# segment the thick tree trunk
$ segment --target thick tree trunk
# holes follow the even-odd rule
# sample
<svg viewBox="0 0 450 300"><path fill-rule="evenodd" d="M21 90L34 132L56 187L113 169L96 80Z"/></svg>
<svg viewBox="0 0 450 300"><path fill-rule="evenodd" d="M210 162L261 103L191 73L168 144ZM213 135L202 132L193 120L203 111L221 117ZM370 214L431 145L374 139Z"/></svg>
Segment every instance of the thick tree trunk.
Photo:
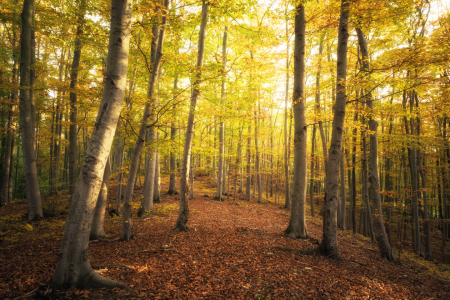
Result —
<svg viewBox="0 0 450 300"><path fill-rule="evenodd" d="M105 210L107 205L108 193L109 181L109 177L111 173L110 159L108 156L106 163L105 169L104 171L102 185L100 191L98 195L97 202L94 211L90 233L89 240L96 240L106 238L108 237L104 230L104 224Z"/></svg>
<svg viewBox="0 0 450 300"><path fill-rule="evenodd" d="M86 5L86 0L81 0L80 2L79 13L77 23L77 31L76 35L73 59L71 70L70 97L70 116L69 139L69 152L68 156L69 168L69 196L74 194L77 177L77 143L78 137L77 110L77 88L79 67L81 58L82 42L81 37L82 39L85 21Z"/></svg>
<svg viewBox="0 0 450 300"><path fill-rule="evenodd" d="M34 11L34 0L25 0L23 5L22 20L21 43L20 78L20 92L19 99L20 123L22 140L23 158L24 173L26 185L26 196L28 204L28 219L38 221L43 217L42 202L40 193L36 162L37 161L35 147L36 136L35 133L35 115L34 92L35 68L34 64L35 60L34 55L34 34L32 28L32 23Z"/></svg>
<svg viewBox="0 0 450 300"><path fill-rule="evenodd" d="M111 27L107 63L107 76L100 105L92 135L82 164L81 171L70 205L56 268L51 281L57 288L81 288L85 289L94 288L129 288L125 285L105 278L93 271L88 258L88 248L91 223L99 192L103 182L103 176L124 98L126 82L131 24L132 4L130 0L112 0L111 9Z"/></svg>
<svg viewBox="0 0 450 300"><path fill-rule="evenodd" d="M187 126L185 140L183 156L183 161L181 170L180 187L180 199L179 214L174 231L187 231L188 229L187 223L189 216L189 201L188 197L189 187L189 180L190 158L194 125L194 115L199 94L199 86L201 79L202 72L201 68L203 64L205 45L205 40L206 28L208 17L208 12L209 2L202 0L202 18L199 35L198 52L196 78L192 92Z"/></svg>
<svg viewBox="0 0 450 300"><path fill-rule="evenodd" d="M153 94L156 86L156 82L158 77L161 60L163 53L163 46L166 20L166 16L163 16L159 36L158 46L155 60L151 70L151 76L148 89L147 100L145 107L141 124L135 146L130 161L129 173L128 176L124 199L122 219L122 234L120 240L123 241L128 241L133 238L131 220L131 203L134 192L134 184L139 163L143 146L145 141L145 137L147 132L148 124L151 118L152 113ZM145 204L141 203L141 208L147 210L151 209ZM152 188L149 192L150 199L153 200L153 191ZM168 10L168 0L165 0L164 5ZM154 182L148 182L153 186ZM153 163L153 174L155 167ZM152 127L154 124L150 124Z"/></svg>
<svg viewBox="0 0 450 300"><path fill-rule="evenodd" d="M372 114L369 118L369 130L371 131L370 140L369 167L369 173L368 177L370 184L370 197L372 201L374 212L373 226L375 237L377 241L381 256L389 260L394 260L391 247L389 243L388 237L384 226L383 219L382 204L380 192L378 161L378 133L377 135L378 122L374 120L373 113L373 101L371 92L368 92L365 98L367 102L366 102L369 109ZM362 62L363 71L368 75L370 71L369 64L369 59L367 45L365 38L361 29L357 28L358 40L362 55Z"/></svg>
<svg viewBox="0 0 450 300"><path fill-rule="evenodd" d="M323 234L322 241L316 251L333 258L339 260L339 253L337 237L337 205L339 189L339 168L341 156L342 140L343 132L344 128L345 112L347 97L346 91L347 57L348 28L349 18L350 2L346 0L341 0L341 11L338 36L337 63L337 72L336 101L334 107L334 117L332 125L332 130L329 153L327 163L326 174L325 199L323 219Z"/></svg>
<svg viewBox="0 0 450 300"><path fill-rule="evenodd" d="M294 172L293 185L290 220L289 225L285 232L292 238L309 238L306 226L306 197L307 175L307 133L305 103L305 47L305 29L306 25L304 5L300 4L297 8L295 19L295 38L294 61L294 78L293 107L295 124L294 153Z"/></svg>

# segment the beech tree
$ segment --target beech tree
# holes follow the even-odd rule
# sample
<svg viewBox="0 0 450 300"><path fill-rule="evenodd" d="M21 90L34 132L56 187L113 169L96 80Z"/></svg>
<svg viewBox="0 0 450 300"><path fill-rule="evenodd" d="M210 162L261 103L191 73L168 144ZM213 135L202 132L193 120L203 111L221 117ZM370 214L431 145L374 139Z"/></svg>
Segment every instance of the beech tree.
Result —
<svg viewBox="0 0 450 300"><path fill-rule="evenodd" d="M305 238L309 237L306 226L306 210L307 162L306 156L307 152L307 130L306 123L305 102L306 102L304 89L305 81L305 32L306 23L305 18L305 9L302 3L296 8L295 23L295 38L294 61L294 80L293 107L295 123L294 136L294 177L292 187L292 191L291 212L289 225L285 232L292 238Z"/></svg>
<svg viewBox="0 0 450 300"><path fill-rule="evenodd" d="M95 129L92 135L83 160L81 170L71 202L55 271L50 282L58 288L81 288L85 289L106 287L111 288L129 288L125 285L103 277L94 271L89 263L88 252L89 237L94 210L100 189L103 183L103 176L123 102L125 94L128 62L132 9L132 2L128 0L112 0L111 7L111 14L110 33L107 62L107 73L104 86L102 100L100 104L95 124Z"/></svg>
<svg viewBox="0 0 450 300"><path fill-rule="evenodd" d="M188 195L189 191L189 177L191 153L192 141L194 127L195 109L197 104L197 100L200 93L199 86L201 80L202 72L201 68L203 64L205 47L205 43L206 27L208 19L208 13L209 1L202 0L202 18L199 35L198 46L198 51L196 76L191 95L188 121L186 131L183 155L183 160L181 169L180 188L180 201L179 214L174 231L188 231L187 223L189 218L189 199Z"/></svg>
<svg viewBox="0 0 450 300"><path fill-rule="evenodd" d="M35 143L36 139L35 128L35 99L34 95L35 69L35 41L32 26L34 10L34 0L25 0L23 4L22 19L21 44L20 75L20 91L19 98L20 122L22 141L24 174L26 183L26 195L28 203L28 219L38 221L43 217L43 211L36 164L36 152Z"/></svg>

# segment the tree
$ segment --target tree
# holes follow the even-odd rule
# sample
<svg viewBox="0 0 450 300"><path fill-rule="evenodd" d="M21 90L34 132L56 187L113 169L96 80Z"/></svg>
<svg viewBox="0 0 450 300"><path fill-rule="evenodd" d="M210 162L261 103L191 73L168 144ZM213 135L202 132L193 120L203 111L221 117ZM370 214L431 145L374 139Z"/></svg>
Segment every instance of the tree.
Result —
<svg viewBox="0 0 450 300"><path fill-rule="evenodd" d="M306 226L306 200L307 172L307 161L306 157L307 151L307 134L305 104L306 101L305 96L305 31L306 24L305 17L305 9L302 3L296 8L295 23L295 38L294 61L294 80L293 107L295 124L294 131L295 138L294 139L294 175L292 187L292 195L290 221L288 227L285 232L292 238L309 238Z"/></svg>
<svg viewBox="0 0 450 300"><path fill-rule="evenodd" d="M323 234L321 244L314 251L333 258L339 260L339 253L337 237L337 210L339 187L339 171L342 147L342 139L344 127L345 111L347 98L346 89L347 63L347 44L349 35L348 30L350 3L348 0L342 0L339 25L338 38L337 63L336 101L334 105L334 117L332 125L332 131L326 171L326 181L325 200L323 218Z"/></svg>
<svg viewBox="0 0 450 300"><path fill-rule="evenodd" d="M394 259L383 222L383 212L382 210L379 179L378 160L378 124L373 115L373 101L372 94L369 90L365 98L367 107L372 111L372 115L369 118L369 129L372 133L370 135L369 169L369 176L370 188L369 192L372 202L374 210L374 218L373 222L374 231L380 252L382 257L392 261ZM362 70L367 75L370 71L368 50L366 41L362 29L356 28L357 34L362 56Z"/></svg>
<svg viewBox="0 0 450 300"><path fill-rule="evenodd" d="M163 16L161 23L161 26L158 39L156 56L154 64L151 70L151 76L148 88L147 99L145 106L140 128L131 159L124 200L122 220L122 234L120 240L124 241L128 241L133 238L131 223L131 202L134 192L134 185L139 162L147 131L148 126L153 126L154 124L148 124L153 113L152 108L155 87L159 72L159 69L163 53L163 46L166 20L167 16ZM153 188L149 196L153 201ZM164 5L168 9L168 0L165 0ZM148 182L153 186L153 182ZM150 208L143 207L144 210ZM154 171L154 164L153 166L153 173Z"/></svg>
<svg viewBox="0 0 450 300"><path fill-rule="evenodd" d="M95 128L93 132L83 160L81 170L71 202L55 271L50 282L58 288L99 288L103 287L112 288L129 288L125 285L105 278L93 271L88 258L88 250L89 236L94 209L103 180L103 175L125 95L128 62L132 9L132 0L112 0L111 7L111 13L110 34L108 51L106 75L102 98L95 123Z"/></svg>
<svg viewBox="0 0 450 300"><path fill-rule="evenodd" d="M26 185L26 193L28 204L28 219L38 221L43 217L42 201L40 193L36 162L36 156L35 143L36 139L35 130L35 112L34 93L35 71L35 43L32 25L34 10L34 0L25 0L23 5L22 18L21 45L20 74L20 91L19 98L20 120L23 155L23 162Z"/></svg>
<svg viewBox="0 0 450 300"><path fill-rule="evenodd" d="M73 59L71 70L70 97L70 121L69 148L68 158L69 168L69 194L73 195L75 188L77 173L77 158L78 136L78 131L77 116L78 112L77 107L77 92L78 76L81 58L82 42L81 38L82 38L84 27L86 7L86 0L80 0L79 6L77 30L76 35Z"/></svg>
<svg viewBox="0 0 450 300"><path fill-rule="evenodd" d="M194 126L194 115L197 103L197 100L200 93L199 88L202 72L201 68L203 64L205 47L205 43L206 27L208 19L208 13L209 1L202 0L202 18L199 35L196 77L192 90L188 121L186 131L181 172L180 185L180 202L179 213L176 225L173 231L187 231L188 229L187 224L189 216L189 199L188 195L189 189L189 176L192 141Z"/></svg>

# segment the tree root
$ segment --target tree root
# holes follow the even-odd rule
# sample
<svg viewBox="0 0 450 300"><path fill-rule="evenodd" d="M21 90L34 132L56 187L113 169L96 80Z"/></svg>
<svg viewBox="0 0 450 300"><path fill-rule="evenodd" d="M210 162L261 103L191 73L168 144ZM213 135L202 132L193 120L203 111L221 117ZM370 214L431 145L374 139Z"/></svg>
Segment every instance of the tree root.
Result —
<svg viewBox="0 0 450 300"><path fill-rule="evenodd" d="M124 289L130 291L131 291L131 288L124 284L104 277L97 273L92 270L91 272L84 276L82 280L79 282L80 286L77 288L88 289L95 289L106 288L110 289L117 288Z"/></svg>

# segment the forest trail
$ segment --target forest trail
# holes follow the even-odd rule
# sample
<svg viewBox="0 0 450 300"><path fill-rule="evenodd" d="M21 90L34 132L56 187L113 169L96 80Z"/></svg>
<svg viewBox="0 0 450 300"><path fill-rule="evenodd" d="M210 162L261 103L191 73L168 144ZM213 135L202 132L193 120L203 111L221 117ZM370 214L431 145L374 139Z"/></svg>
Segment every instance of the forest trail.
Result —
<svg viewBox="0 0 450 300"><path fill-rule="evenodd" d="M90 243L89 255L92 266L107 277L127 284L133 289L132 294L121 290L107 290L85 291L72 290L58 292L54 299L119 299L139 297L146 299L377 299L450 299L450 283L408 269L408 260L402 259L403 265L380 260L376 246L343 232L339 233L340 252L343 263L320 256L303 256L289 249L310 249L316 246L321 237L321 226L319 221L308 218L308 230L312 240L294 240L287 238L283 232L289 221L289 212L274 204L259 204L242 200L234 202L231 198L223 202L213 201L213 190L203 177L195 183L196 195L190 202L190 232L177 234L172 231L177 218L178 208L178 196L162 195L163 203L156 204L151 215L140 219L136 217L137 207L133 207L133 230L137 238L129 242L118 242L121 226L121 217L108 215L105 220L105 229L111 238ZM48 212L52 200L56 203L54 216L39 224L26 222L21 217L26 211L26 202L10 204L0 212L2 233L0 247L0 299L10 299L23 295L49 280L54 270L66 216L65 197L59 196L56 200L46 199L44 206ZM165 191L167 187L163 183L161 191Z"/></svg>

